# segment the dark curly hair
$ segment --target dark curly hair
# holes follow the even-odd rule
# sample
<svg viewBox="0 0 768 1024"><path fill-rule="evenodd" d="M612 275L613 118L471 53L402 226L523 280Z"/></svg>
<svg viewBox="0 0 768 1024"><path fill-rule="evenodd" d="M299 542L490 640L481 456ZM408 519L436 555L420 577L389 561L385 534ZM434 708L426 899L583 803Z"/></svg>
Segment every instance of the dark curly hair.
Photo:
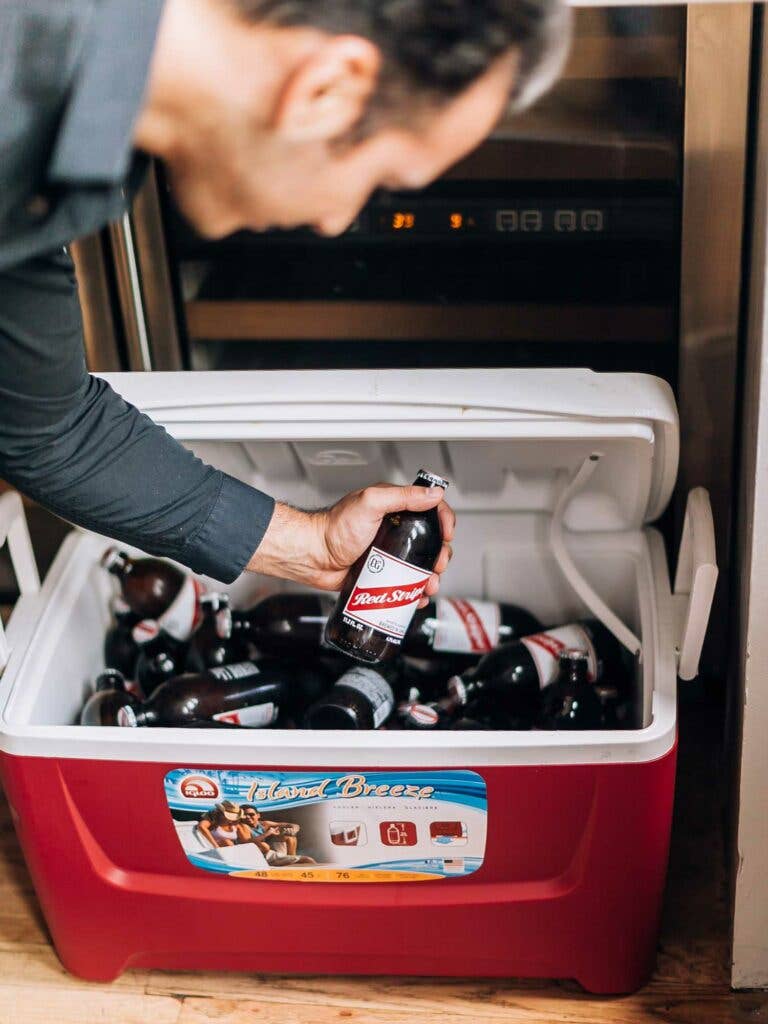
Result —
<svg viewBox="0 0 768 1024"><path fill-rule="evenodd" d="M308 25L333 34L355 34L371 40L384 56L378 102L395 102L409 93L439 101L456 95L483 74L499 56L511 50L518 50L518 68L512 100L517 107L527 106L550 86L559 72L567 52L570 35L570 15L562 0L230 0L248 18L282 26Z"/></svg>

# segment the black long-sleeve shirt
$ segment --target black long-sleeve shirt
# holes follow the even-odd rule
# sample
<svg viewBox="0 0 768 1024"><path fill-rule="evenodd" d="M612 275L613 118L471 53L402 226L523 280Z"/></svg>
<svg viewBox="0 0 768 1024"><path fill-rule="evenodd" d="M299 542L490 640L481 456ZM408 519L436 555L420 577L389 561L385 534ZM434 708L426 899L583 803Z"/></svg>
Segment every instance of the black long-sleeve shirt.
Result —
<svg viewBox="0 0 768 1024"><path fill-rule="evenodd" d="M122 214L143 174L146 159L131 148L132 127L142 99L162 3L157 0L70 0L58 6L47 0L0 0L0 476L71 522L178 561L228 583L241 572L263 537L275 507L272 498L201 462L163 430L85 370L81 320L73 267L65 245Z"/></svg>

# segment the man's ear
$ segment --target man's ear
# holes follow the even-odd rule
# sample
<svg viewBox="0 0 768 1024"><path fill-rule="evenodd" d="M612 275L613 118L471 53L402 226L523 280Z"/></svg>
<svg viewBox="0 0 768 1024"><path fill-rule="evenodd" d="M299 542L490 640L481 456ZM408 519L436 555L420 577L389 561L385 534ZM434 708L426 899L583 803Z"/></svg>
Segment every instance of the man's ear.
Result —
<svg viewBox="0 0 768 1024"><path fill-rule="evenodd" d="M286 139L295 142L337 139L350 131L361 118L376 88L381 64L381 51L371 42L359 36L332 36L323 40L317 49L305 58L289 77L279 98L273 123L274 129Z"/></svg>

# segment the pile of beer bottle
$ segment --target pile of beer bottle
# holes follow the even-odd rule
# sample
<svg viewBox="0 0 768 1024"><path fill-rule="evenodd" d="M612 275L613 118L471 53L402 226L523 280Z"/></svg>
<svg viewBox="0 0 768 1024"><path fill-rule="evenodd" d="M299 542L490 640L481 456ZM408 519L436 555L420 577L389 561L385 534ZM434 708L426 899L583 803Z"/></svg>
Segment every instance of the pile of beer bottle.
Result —
<svg viewBox="0 0 768 1024"><path fill-rule="evenodd" d="M635 660L602 624L591 619L545 629L533 615L517 605L445 597L417 610L400 644L389 645L385 656L367 664L340 651L328 624L338 606L335 596L316 593L274 593L248 609L234 609L225 593L205 592L199 580L161 558L132 558L114 547L106 552L101 564L120 581L103 650L106 667L82 711L81 724L131 727L367 729L459 730L636 728Z"/></svg>

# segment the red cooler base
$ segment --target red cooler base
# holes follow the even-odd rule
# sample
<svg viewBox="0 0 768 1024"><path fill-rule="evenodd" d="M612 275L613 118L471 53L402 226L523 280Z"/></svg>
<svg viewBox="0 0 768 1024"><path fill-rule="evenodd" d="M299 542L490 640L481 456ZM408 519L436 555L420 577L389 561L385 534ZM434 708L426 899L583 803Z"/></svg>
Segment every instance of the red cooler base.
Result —
<svg viewBox="0 0 768 1024"><path fill-rule="evenodd" d="M59 956L69 971L88 980L112 980L129 967L294 973L573 978L591 993L622 993L636 990L647 980L653 968L668 853L676 754L674 749L657 761L642 764L473 768L487 781L488 841L483 867L467 877L418 883L350 884L250 880L211 875L191 865L180 847L164 796L163 779L175 765L2 756L3 779L29 869Z"/></svg>

